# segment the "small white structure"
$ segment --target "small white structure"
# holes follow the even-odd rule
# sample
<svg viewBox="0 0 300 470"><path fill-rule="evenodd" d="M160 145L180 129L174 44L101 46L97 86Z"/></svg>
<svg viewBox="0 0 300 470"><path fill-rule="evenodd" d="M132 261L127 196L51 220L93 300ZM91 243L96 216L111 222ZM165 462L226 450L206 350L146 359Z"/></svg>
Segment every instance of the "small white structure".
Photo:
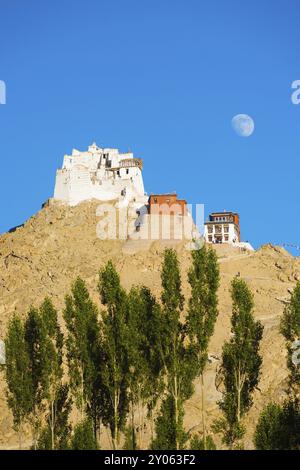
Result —
<svg viewBox="0 0 300 470"><path fill-rule="evenodd" d="M6 363L6 359L5 344L3 340L0 340L0 365L5 365Z"/></svg>
<svg viewBox="0 0 300 470"><path fill-rule="evenodd" d="M95 199L106 201L118 199L125 205L132 201L143 202L147 201L144 190L142 174L142 159L133 158L133 153L119 153L118 149L106 148L100 148L94 142L87 151L81 152L73 148L72 155L65 155L62 168L57 170L54 194L54 199L63 201L72 206L86 200Z"/></svg>

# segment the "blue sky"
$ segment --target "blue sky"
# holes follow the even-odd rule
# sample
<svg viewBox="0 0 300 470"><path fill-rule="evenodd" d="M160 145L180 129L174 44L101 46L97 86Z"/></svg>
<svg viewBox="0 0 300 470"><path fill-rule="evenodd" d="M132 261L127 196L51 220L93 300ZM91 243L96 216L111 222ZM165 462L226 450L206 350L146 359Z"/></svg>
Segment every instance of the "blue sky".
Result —
<svg viewBox="0 0 300 470"><path fill-rule="evenodd" d="M73 147L83 150L94 140L100 145L132 150L136 156L144 158L144 182L147 192L166 192L175 190L190 203L204 203L206 215L211 211L227 209L240 212L242 237L257 246L267 242L300 244L299 192L300 126L300 107L291 103L292 82L300 78L299 30L300 2L295 0L253 0L249 2L230 0L118 0L47 0L1 0L0 23L0 79L5 81L7 89L7 104L0 106L0 157L1 161L0 208L0 233L21 223L36 212L44 201L53 194L55 171L62 164L63 153L70 153ZM231 127L231 118L238 113L247 113L255 120L255 132L249 139L238 136Z"/></svg>

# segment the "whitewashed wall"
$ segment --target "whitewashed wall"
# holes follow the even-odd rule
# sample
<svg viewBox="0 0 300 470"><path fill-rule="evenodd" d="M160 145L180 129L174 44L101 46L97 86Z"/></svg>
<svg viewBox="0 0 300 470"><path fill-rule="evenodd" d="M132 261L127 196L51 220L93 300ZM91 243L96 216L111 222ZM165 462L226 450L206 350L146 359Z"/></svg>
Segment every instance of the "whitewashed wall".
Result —
<svg viewBox="0 0 300 470"><path fill-rule="evenodd" d="M111 171L106 168L106 161L110 159L112 168L119 168L120 160L133 158L133 154L129 153L119 154L117 149L100 149L94 144L88 147L88 151L80 152L74 148L71 155L65 155L63 161L63 169L57 170L54 194L54 199L62 200L71 205L75 205L82 201L92 199L96 199L104 201L121 198L124 202L136 199L144 199L144 189L142 173L139 167L120 168L119 173ZM124 198L121 194L126 188L126 195Z"/></svg>

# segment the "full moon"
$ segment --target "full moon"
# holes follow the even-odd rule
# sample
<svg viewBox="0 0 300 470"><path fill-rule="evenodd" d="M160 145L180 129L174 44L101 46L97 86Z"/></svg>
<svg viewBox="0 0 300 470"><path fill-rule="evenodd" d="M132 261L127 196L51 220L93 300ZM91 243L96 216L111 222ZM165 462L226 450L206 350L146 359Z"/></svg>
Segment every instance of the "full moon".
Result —
<svg viewBox="0 0 300 470"><path fill-rule="evenodd" d="M254 122L252 118L248 115L244 114L238 114L232 118L232 126L236 133L240 136L245 137L250 137L254 130Z"/></svg>

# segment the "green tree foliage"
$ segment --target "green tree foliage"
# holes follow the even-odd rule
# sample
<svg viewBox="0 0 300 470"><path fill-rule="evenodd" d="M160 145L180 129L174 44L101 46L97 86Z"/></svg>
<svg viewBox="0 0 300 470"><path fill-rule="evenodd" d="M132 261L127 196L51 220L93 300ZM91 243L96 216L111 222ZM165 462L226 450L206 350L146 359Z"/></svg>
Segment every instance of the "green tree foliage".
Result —
<svg viewBox="0 0 300 470"><path fill-rule="evenodd" d="M298 346L295 342L300 339L300 284L298 281L291 295L290 303L285 306L280 326L281 332L286 340L287 354L287 366L289 370L289 378L287 392L288 397L283 406L271 403L266 406L261 414L255 431L254 440L257 449L287 450L300 449L300 417L299 396L300 374Z"/></svg>
<svg viewBox="0 0 300 470"><path fill-rule="evenodd" d="M38 309L31 307L28 313L25 323L25 339L29 356L29 367L32 386L31 405L31 422L33 433L33 448L36 449L40 430L42 417L45 407L45 401L49 396L49 377L51 365L48 354L49 354L49 346L48 329L41 313Z"/></svg>
<svg viewBox="0 0 300 470"><path fill-rule="evenodd" d="M103 326L103 346L104 362L102 372L103 383L106 389L109 398L107 405L103 422L110 427L113 444L114 449L117 448L120 430L124 428L128 411L129 357L129 341L127 321L128 321L128 315L127 296L120 283L120 278L110 260L100 272L98 287L102 304L107 308L102 314Z"/></svg>
<svg viewBox="0 0 300 470"><path fill-rule="evenodd" d="M131 439L139 448L143 448L144 412L146 406L149 411L150 417L157 400L162 387L160 374L162 366L159 347L160 343L161 316L159 306L148 288L144 287L133 287L130 292L128 298L128 340L129 362L129 376L128 380L129 392L129 398L131 406L131 427L134 433L136 427L133 415L137 414L138 418L137 426L138 432L138 438Z"/></svg>
<svg viewBox="0 0 300 470"><path fill-rule="evenodd" d="M258 424L257 424L254 437L254 441L256 449L261 450L276 450L281 448L282 442L282 432L283 410L280 405L273 403L269 403L263 410L259 418Z"/></svg>
<svg viewBox="0 0 300 470"><path fill-rule="evenodd" d="M6 351L6 369L7 397L8 405L11 410L13 415L14 425L19 437L19 447L22 448L22 441L23 427L24 423L28 417L32 407L32 386L30 370L30 363L29 356L25 339L25 334L24 325L20 318L15 314L9 322L5 341Z"/></svg>
<svg viewBox="0 0 300 470"><path fill-rule="evenodd" d="M223 433L223 441L231 448L236 440L241 439L244 432L241 421L243 416L247 413L252 404L252 395L254 390L258 384L262 360L259 354L259 347L263 332L263 328L260 322L254 320L253 311L254 304L252 295L245 281L236 277L232 283L232 287L231 291L233 306L231 322L232 326L231 330L232 336L230 340L223 345L222 362L219 378L224 387L223 398L219 403L220 408L224 415L224 419L219 420L215 426L215 431Z"/></svg>
<svg viewBox="0 0 300 470"><path fill-rule="evenodd" d="M42 430L39 438L37 447L41 450L51 450L55 449L64 450L68 449L69 443L68 445L69 436L71 432L71 427L69 423L69 415L71 411L72 401L69 397L69 389L68 385L63 385L57 390L54 403L55 414L54 433L52 429L52 417L53 409L51 401L50 403L48 413L46 416L46 425ZM53 435L54 437L54 443L53 440Z"/></svg>
<svg viewBox="0 0 300 470"><path fill-rule="evenodd" d="M99 343L99 336L98 311L96 305L92 302L87 288L84 282L81 278L77 278L72 287L71 294L66 296L65 303L65 308L63 314L68 332L66 343L67 349L67 356L71 389L74 395L76 403L80 410L82 418L89 407L93 391L93 385L95 381L96 371L95 359L98 353Z"/></svg>
<svg viewBox="0 0 300 470"><path fill-rule="evenodd" d="M259 418L254 435L254 442L257 450L300 450L300 411L299 402L288 399L283 406L273 403L268 404L263 410Z"/></svg>
<svg viewBox="0 0 300 470"><path fill-rule="evenodd" d="M202 403L201 402L204 450L206 447L205 401L204 376L204 371L208 358L207 354L209 341L214 331L214 328L218 313L217 306L218 304L217 291L219 284L219 269L216 254L213 249L208 249L205 245L199 249L192 252L192 265L188 274L188 278L191 288L191 295L189 302L187 321L190 346L195 356L196 371L196 375L201 377Z"/></svg>
<svg viewBox="0 0 300 470"><path fill-rule="evenodd" d="M173 395L169 394L163 401L161 406L159 415L156 419L156 436L151 445L151 449L156 450L166 450L183 449L188 438L188 436L183 427L183 418L184 414L182 405L179 409L175 410L175 401Z"/></svg>
<svg viewBox="0 0 300 470"><path fill-rule="evenodd" d="M70 448L73 450L97 450L98 448L97 442L94 434L93 427L91 420L88 418L76 425L74 431L73 435L71 439Z"/></svg>
<svg viewBox="0 0 300 470"><path fill-rule="evenodd" d="M23 398L18 398L20 405L26 400L26 416L30 422L33 432L33 448L36 448L42 421L44 416L44 412L48 405L50 410L48 417L51 440L53 449L55 438L56 404L58 392L61 386L62 374L62 357L63 337L58 324L57 313L52 304L50 299L46 298L38 310L31 307L27 315L24 327L20 319L14 318L11 327L10 335L17 328L20 343L19 348L21 352L21 356L17 353L19 356L18 361L22 359L23 368L22 372L25 388L20 385L19 393L22 393ZM14 347L12 343L12 335L8 342L8 352L9 362ZM7 377L7 383L11 383L11 379ZM7 370L9 375L11 370L9 366ZM13 399L10 393L9 402Z"/></svg>
<svg viewBox="0 0 300 470"><path fill-rule="evenodd" d="M23 425L27 419L33 427L34 449L98 449L96 431L102 423L110 429L114 449L118 448L120 432L125 431L124 449L142 449L145 409L155 424L155 438L152 432L151 449L172 450L186 448L189 436L183 428L184 403L193 394L193 379L202 375L207 362L209 341L213 333L217 314L217 291L219 283L219 274L216 256L213 250L203 247L192 253L192 265L188 274L191 290L186 321L183 320L184 298L182 294L179 262L175 250L165 249L161 275L162 289L160 305L147 287L133 287L127 295L122 287L119 276L110 260L100 272L98 288L104 311L99 315L83 280L77 277L66 300L63 315L67 329L66 348L70 385L63 384L63 360L64 340L59 324L57 313L50 299L46 298L39 309L31 307L24 323L15 315L9 323L6 339L6 372L8 401L21 442ZM219 404L224 417L215 424L215 431L222 432L224 441L231 449L243 435L242 419L251 407L253 392L258 383L261 364L259 349L263 328L253 317L253 298L245 282L237 278L232 281L232 298L231 339L224 344L220 371L218 376L223 387L223 398ZM299 449L300 412L295 394L281 407L272 404L263 411L257 427L254 440L257 448ZM291 353L293 341L299 337L300 288L298 284L285 311L281 327ZM212 437L206 434L203 402L203 435L193 435L188 446L192 449L215 449ZM69 418L72 402L69 397L69 386L83 417L71 436ZM298 372L288 362L293 386L298 384ZM155 421L153 412L159 404L160 408Z"/></svg>
<svg viewBox="0 0 300 470"><path fill-rule="evenodd" d="M51 448L54 449L56 440L55 433L57 426L57 405L59 401L59 393L62 387L62 381L63 371L62 366L63 358L63 354L62 350L63 346L63 335L60 329L58 322L57 312L54 307L50 299L46 297L40 308L40 315L46 331L46 337L44 338L45 348L45 355L43 367L44 369L44 393L49 405L49 411L48 418L51 435Z"/></svg>
<svg viewBox="0 0 300 470"><path fill-rule="evenodd" d="M93 364L94 371L91 382L89 399L87 405L87 413L93 424L94 434L98 442L98 446L101 447L100 437L101 435L101 425L102 421L107 415L107 411L110 406L110 399L103 377L105 357L103 350L103 340L101 332L101 325L100 327L100 333L97 344L92 349L91 360Z"/></svg>
<svg viewBox="0 0 300 470"><path fill-rule="evenodd" d="M287 350L287 364L289 371L289 384L288 393L293 399L297 397L300 398L300 365L299 363L300 353L297 357L297 352L300 348L300 345L295 348L294 343L296 340L300 340L300 282L298 282L295 287L291 295L290 303L286 305L281 322L281 332L285 338ZM296 355L296 361L294 360L294 355Z"/></svg>
<svg viewBox="0 0 300 470"><path fill-rule="evenodd" d="M162 292L161 296L162 308L160 335L160 351L166 384L167 399L163 401L160 415L156 421L156 439L153 444L162 448L179 449L183 441L182 419L183 413L183 405L185 400L190 397L193 391L193 380L195 376L195 370L193 356L185 341L186 335L186 325L181 322L180 316L183 309L184 301L181 288L181 280L179 268L179 264L175 250L171 249L167 249L164 253L164 257L161 276L162 286ZM166 434L161 431L164 426L161 422L165 419L165 415L172 412L175 414L170 422L170 434L175 437L172 439L166 436L166 442L156 441Z"/></svg>
<svg viewBox="0 0 300 470"><path fill-rule="evenodd" d="M125 438L123 446L123 450L137 450L139 449L136 437L136 434L134 426L130 425L125 428L124 433Z"/></svg>
<svg viewBox="0 0 300 470"><path fill-rule="evenodd" d="M190 442L190 450L216 450L216 446L211 436L210 435L206 436L206 439L204 443L204 437L197 435L193 435Z"/></svg>

